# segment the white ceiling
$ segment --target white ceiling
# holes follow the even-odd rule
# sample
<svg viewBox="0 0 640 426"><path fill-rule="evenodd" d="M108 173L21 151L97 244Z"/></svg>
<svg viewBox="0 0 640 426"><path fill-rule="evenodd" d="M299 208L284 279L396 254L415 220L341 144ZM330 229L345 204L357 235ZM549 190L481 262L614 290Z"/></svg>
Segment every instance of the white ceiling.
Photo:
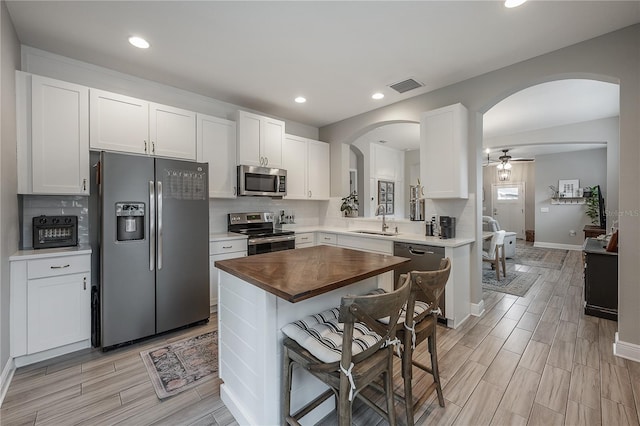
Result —
<svg viewBox="0 0 640 426"><path fill-rule="evenodd" d="M332 123L618 29L640 22L640 1L530 1L517 9L506 9L500 1L352 1L289 2L157 1L8 1L7 5L21 43L55 53L184 89L283 118L318 127ZM385 86L412 76L426 86L400 95ZM126 40L133 34L146 37L152 45L146 52L131 47ZM387 96L379 102L369 98L374 91L381 91ZM309 99L306 104L294 104L293 99L300 94Z"/></svg>

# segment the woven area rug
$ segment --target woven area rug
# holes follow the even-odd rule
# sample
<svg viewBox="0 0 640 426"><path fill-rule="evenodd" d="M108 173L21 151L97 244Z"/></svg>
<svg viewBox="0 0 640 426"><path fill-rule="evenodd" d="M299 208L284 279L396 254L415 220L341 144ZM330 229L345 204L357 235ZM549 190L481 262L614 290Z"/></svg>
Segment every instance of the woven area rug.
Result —
<svg viewBox="0 0 640 426"><path fill-rule="evenodd" d="M207 333L178 341L149 350L140 352L141 357L148 372L158 397L163 399L177 394L218 376L218 362L217 331Z"/></svg>
<svg viewBox="0 0 640 426"><path fill-rule="evenodd" d="M540 248L532 247L520 247L516 246L516 252L513 261L518 264L560 270L565 260L569 250Z"/></svg>
<svg viewBox="0 0 640 426"><path fill-rule="evenodd" d="M500 281L496 281L496 274L495 270L491 270L483 269L483 280L482 284L484 289L520 296L524 296L540 275L536 273L519 272L515 271L507 271L506 277L501 275Z"/></svg>

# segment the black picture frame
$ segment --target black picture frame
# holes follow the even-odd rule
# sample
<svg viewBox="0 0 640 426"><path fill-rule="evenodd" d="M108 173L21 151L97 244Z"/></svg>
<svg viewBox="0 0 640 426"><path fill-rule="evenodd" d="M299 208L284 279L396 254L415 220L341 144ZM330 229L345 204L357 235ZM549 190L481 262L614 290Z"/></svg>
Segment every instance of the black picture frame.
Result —
<svg viewBox="0 0 640 426"><path fill-rule="evenodd" d="M391 181L386 181L378 180L378 208L380 205L384 205L384 210L385 214L394 214L395 190L395 182ZM381 213L377 207L376 211L376 215L379 215Z"/></svg>

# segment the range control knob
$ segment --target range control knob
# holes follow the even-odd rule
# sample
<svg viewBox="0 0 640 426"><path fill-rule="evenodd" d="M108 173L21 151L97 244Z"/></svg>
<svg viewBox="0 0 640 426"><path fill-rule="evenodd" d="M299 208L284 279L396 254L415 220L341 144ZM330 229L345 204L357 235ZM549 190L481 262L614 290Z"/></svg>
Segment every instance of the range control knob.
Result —
<svg viewBox="0 0 640 426"><path fill-rule="evenodd" d="M57 218L53 218L55 219L52 219L52 223L57 224L61 221Z"/></svg>
<svg viewBox="0 0 640 426"><path fill-rule="evenodd" d="M69 218L65 218L64 220L65 224L69 224L71 223L71 219Z"/></svg>
<svg viewBox="0 0 640 426"><path fill-rule="evenodd" d="M39 219L39 223L41 224L45 224L47 223L47 219L43 217Z"/></svg>

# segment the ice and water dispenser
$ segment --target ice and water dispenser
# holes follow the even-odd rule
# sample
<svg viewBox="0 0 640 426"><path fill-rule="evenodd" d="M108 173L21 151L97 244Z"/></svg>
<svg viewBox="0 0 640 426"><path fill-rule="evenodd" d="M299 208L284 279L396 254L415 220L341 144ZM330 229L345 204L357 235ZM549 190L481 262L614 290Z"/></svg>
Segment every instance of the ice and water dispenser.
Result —
<svg viewBox="0 0 640 426"><path fill-rule="evenodd" d="M117 241L125 241L140 240L144 239L145 217L145 207L144 203L130 202L118 202L116 206L117 234Z"/></svg>

